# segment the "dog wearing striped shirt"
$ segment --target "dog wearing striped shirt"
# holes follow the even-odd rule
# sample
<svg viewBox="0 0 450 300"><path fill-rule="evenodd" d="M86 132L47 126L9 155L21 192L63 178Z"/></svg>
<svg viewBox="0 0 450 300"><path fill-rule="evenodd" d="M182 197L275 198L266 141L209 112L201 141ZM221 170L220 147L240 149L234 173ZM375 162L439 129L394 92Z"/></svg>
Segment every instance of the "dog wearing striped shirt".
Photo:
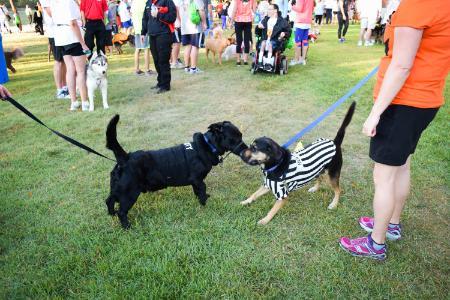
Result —
<svg viewBox="0 0 450 300"><path fill-rule="evenodd" d="M260 188L246 200L241 202L242 205L247 205L255 201L256 199L270 191L276 196L276 202L272 208L265 217L258 222L261 226L270 222L275 215L285 204L289 193L303 186L317 178L315 185L309 189L309 192L314 192L318 190L323 179L325 172L327 172L329 182L334 191L334 198L327 208L332 209L337 207L341 191L339 184L340 173L343 164L341 145L345 134L345 130L352 118L357 103L353 102L348 110L341 126L338 131L334 140L320 138L311 144L300 150L292 153L287 149L283 148L270 138L266 137L262 137L255 140L250 147L241 153L241 157L243 161L250 165L260 165L264 175L264 185Z"/></svg>

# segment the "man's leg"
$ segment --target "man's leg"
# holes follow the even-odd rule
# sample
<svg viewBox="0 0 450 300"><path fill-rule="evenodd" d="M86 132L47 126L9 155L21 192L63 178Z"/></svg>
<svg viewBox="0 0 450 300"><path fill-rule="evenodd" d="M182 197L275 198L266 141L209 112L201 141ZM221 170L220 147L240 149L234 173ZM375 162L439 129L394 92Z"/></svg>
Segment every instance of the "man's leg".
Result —
<svg viewBox="0 0 450 300"><path fill-rule="evenodd" d="M88 21L87 20L85 27L86 25L86 29L84 37L85 42L88 47L92 52L93 50L95 45L94 42L94 29L92 25L92 22Z"/></svg>
<svg viewBox="0 0 450 300"><path fill-rule="evenodd" d="M172 36L169 34L162 34L157 37L158 60L161 75L160 78L160 88L166 90L170 90L171 76L170 64L170 60L172 40Z"/></svg>
<svg viewBox="0 0 450 300"><path fill-rule="evenodd" d="M184 51L184 55L185 67L190 67L192 62L190 61L191 53L192 46L188 44L188 45L185 46Z"/></svg>
<svg viewBox="0 0 450 300"><path fill-rule="evenodd" d="M194 46L191 46L190 57L191 66L190 64L191 69L197 67L197 63L198 59L199 48Z"/></svg>
<svg viewBox="0 0 450 300"><path fill-rule="evenodd" d="M144 57L145 71L150 71L150 51L147 47L145 50L144 48Z"/></svg>
<svg viewBox="0 0 450 300"><path fill-rule="evenodd" d="M158 49L157 46L158 46L157 41L157 36L151 36L149 37L150 45L150 50L152 54L153 59L156 71L157 71L157 86L160 87L161 87L161 71L159 65Z"/></svg>

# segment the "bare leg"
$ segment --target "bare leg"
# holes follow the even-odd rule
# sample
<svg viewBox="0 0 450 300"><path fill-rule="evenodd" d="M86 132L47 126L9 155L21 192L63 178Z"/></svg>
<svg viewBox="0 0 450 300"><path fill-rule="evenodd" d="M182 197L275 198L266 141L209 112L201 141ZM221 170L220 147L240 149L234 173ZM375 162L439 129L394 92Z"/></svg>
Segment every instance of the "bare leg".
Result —
<svg viewBox="0 0 450 300"><path fill-rule="evenodd" d="M258 224L263 225L267 225L265 224L269 223L279 210L280 209L283 207L287 200L286 198L282 200L277 200L272 208L264 218L258 221Z"/></svg>
<svg viewBox="0 0 450 300"><path fill-rule="evenodd" d="M73 60L72 56L66 55L64 57L65 64L67 69L66 76L66 81L68 86L70 98L72 103L76 101L76 71L75 64Z"/></svg>
<svg viewBox="0 0 450 300"><path fill-rule="evenodd" d="M191 45L187 45L184 50L184 55L185 67L187 67L191 66L190 61L191 51L192 47Z"/></svg>
<svg viewBox="0 0 450 300"><path fill-rule="evenodd" d="M370 29L368 28L365 34L365 39L366 43L370 42L371 37L372 33L372 29Z"/></svg>
<svg viewBox="0 0 450 300"><path fill-rule="evenodd" d="M261 186L257 191L250 196L247 200L239 202L243 205L246 205L251 203L261 196L266 194L270 190L266 187L264 186Z"/></svg>
<svg viewBox="0 0 450 300"><path fill-rule="evenodd" d="M359 40L360 42L364 42L364 37L366 29L362 28L361 28L359 36Z"/></svg>
<svg viewBox="0 0 450 300"><path fill-rule="evenodd" d="M373 174L374 179L375 193L373 202L374 216L374 229L372 233L372 237L375 242L379 244L384 244L389 221L391 220L394 211L395 203L395 193L396 175L400 167L386 165L378 163L375 163Z"/></svg>
<svg viewBox="0 0 450 300"><path fill-rule="evenodd" d="M135 51L134 60L135 70L136 72L140 70L139 65L139 59L140 51L141 51L140 49L136 49Z"/></svg>
<svg viewBox="0 0 450 300"><path fill-rule="evenodd" d="M83 55L81 56L73 57L74 63L75 63L76 73L76 78L77 86L80 92L80 96L82 101L83 102L87 101L87 97L86 76L85 70L86 66L85 65L86 61L86 57L87 56Z"/></svg>
<svg viewBox="0 0 450 300"><path fill-rule="evenodd" d="M197 62L199 49L196 47L192 46L190 55L191 65L190 67L192 68L196 68L197 66Z"/></svg>
<svg viewBox="0 0 450 300"><path fill-rule="evenodd" d="M395 202L394 211L390 221L390 223L395 224L400 224L400 219L406 200L409 195L410 191L410 165L411 155L407 161L404 165L400 167L396 176L395 187Z"/></svg>

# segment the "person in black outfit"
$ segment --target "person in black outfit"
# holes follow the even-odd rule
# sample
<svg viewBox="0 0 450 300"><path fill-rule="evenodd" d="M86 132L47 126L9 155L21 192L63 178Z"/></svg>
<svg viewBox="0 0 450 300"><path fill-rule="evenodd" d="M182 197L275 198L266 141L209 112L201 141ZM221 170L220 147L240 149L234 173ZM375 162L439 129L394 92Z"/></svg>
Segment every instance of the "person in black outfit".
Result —
<svg viewBox="0 0 450 300"><path fill-rule="evenodd" d="M157 79L157 85L152 88L159 90L156 93L163 93L170 90L171 73L170 68L170 60L171 48L173 40L174 23L176 19L177 15L176 7L172 0L148 0L146 4L145 10L142 22L141 38L143 39L148 33L150 40L150 48L153 58L156 70L158 74Z"/></svg>
<svg viewBox="0 0 450 300"><path fill-rule="evenodd" d="M339 9L337 14L338 22L338 38L341 43L345 41L345 36L347 32L349 25L349 16L348 12L349 0L338 0L338 9Z"/></svg>
<svg viewBox="0 0 450 300"><path fill-rule="evenodd" d="M35 6L35 11L33 17L33 21L35 24L35 31L41 35L44 35L43 20L43 18L42 11L38 5Z"/></svg>

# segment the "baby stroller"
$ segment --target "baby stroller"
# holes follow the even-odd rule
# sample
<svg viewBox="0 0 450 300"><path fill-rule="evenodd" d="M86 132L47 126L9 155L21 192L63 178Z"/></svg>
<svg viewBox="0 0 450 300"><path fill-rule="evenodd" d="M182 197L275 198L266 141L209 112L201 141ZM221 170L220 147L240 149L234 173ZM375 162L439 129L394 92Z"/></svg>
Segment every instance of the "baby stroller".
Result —
<svg viewBox="0 0 450 300"><path fill-rule="evenodd" d="M259 72L276 73L282 75L287 74L288 70L288 61L287 57L283 54L286 48L291 32L290 27L286 21L287 28L286 26L287 31L286 35L281 39L278 40L277 45L272 51L273 62L271 61L267 65L267 51L264 51L264 58L262 59L263 63L261 63L260 54L261 44L263 40L263 30L257 26L255 29L256 45L256 52L253 58L251 73L255 74Z"/></svg>

